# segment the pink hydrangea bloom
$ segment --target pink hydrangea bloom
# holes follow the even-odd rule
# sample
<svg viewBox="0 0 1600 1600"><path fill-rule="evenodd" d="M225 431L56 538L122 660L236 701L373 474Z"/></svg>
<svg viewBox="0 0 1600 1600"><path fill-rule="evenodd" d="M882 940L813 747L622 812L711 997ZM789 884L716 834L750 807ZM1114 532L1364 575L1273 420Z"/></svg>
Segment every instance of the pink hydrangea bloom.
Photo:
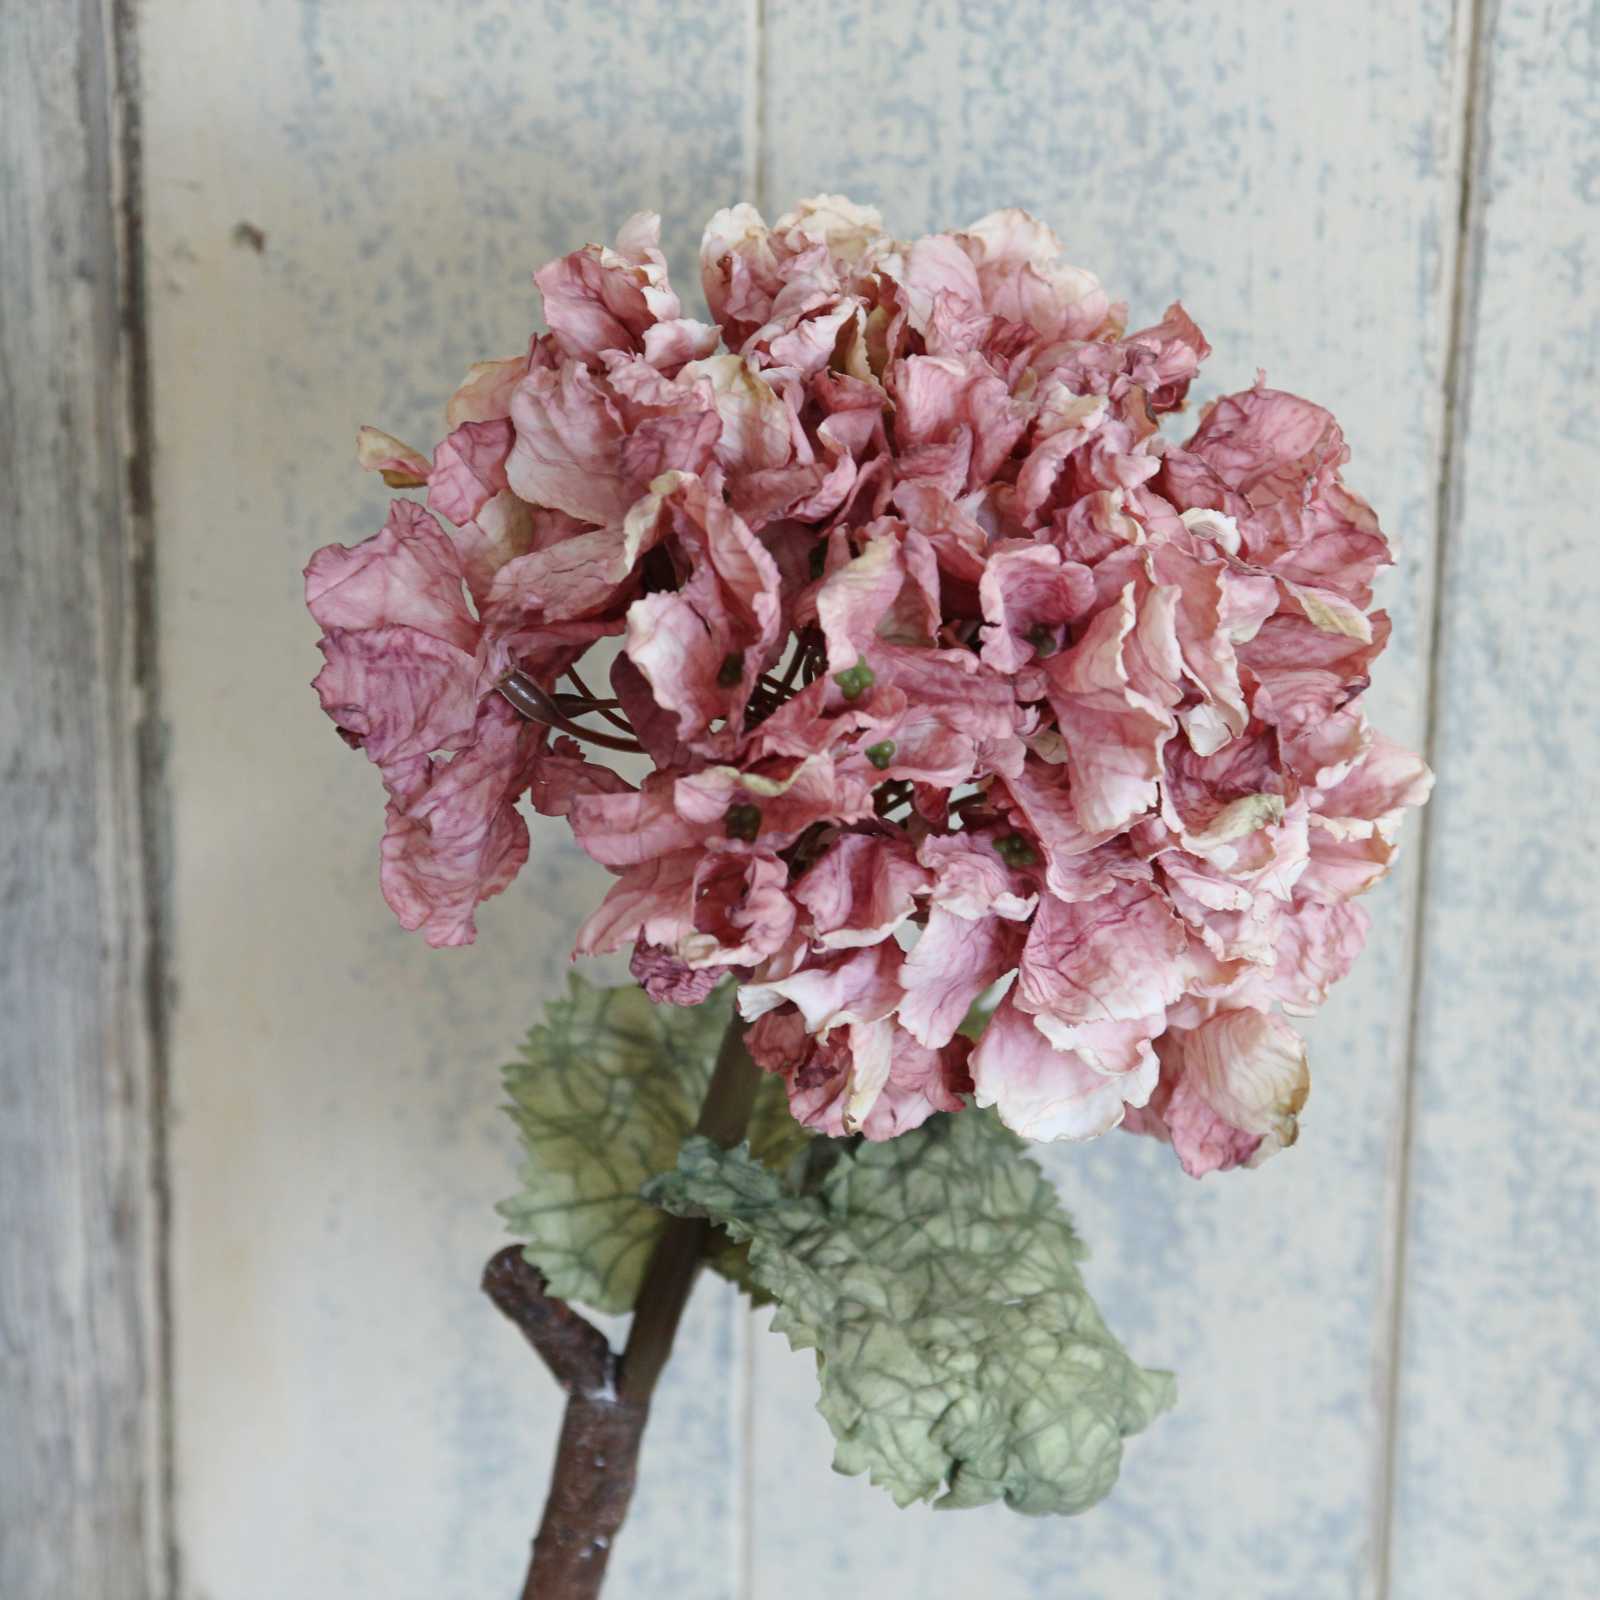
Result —
<svg viewBox="0 0 1600 1600"><path fill-rule="evenodd" d="M419 489L366 544L321 550L307 569L308 604L324 631L319 697L342 733L377 765L389 795L381 884L399 919L439 946L471 941L475 906L510 884L530 848L519 802L567 820L580 845L616 878L577 936L580 954L632 948L632 972L658 1002L696 1005L732 973L754 1059L785 1080L796 1117L818 1129L885 1139L975 1098L1028 1138L1089 1138L1119 1125L1167 1140L1193 1175L1257 1161L1292 1142L1310 1078L1289 1017L1316 1009L1359 954L1367 919L1353 900L1389 870L1401 813L1426 799L1431 774L1367 725L1360 700L1390 627L1371 590L1390 553L1372 510L1343 483L1344 437L1326 410L1264 385L1211 403L1181 446L1158 423L1180 408L1210 347L1180 305L1140 332L1044 226L1015 209L911 243L889 237L873 210L820 195L769 225L748 205L713 216L700 255L711 324L684 315L650 215L536 273L549 327L521 356L476 365L452 399L432 458L375 429L361 430L359 458L394 487ZM645 754L655 770L634 786L604 763L614 747ZM960 1029L975 1000L1008 984L976 1046ZM605 639L609 696L577 674L579 660Z"/></svg>

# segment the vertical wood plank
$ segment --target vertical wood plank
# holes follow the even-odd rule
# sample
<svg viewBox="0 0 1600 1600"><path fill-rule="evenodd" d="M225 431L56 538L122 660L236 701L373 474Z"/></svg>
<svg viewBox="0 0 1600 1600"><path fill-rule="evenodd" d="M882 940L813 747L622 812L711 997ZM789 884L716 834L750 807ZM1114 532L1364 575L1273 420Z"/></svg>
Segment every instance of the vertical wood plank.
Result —
<svg viewBox="0 0 1600 1600"><path fill-rule="evenodd" d="M1452 275L1467 6L1451 3L1092 5L1023 0L992 8L913 0L822 10L778 0L767 7L769 207L824 188L877 204L898 233L962 223L996 206L1020 203L1058 228L1071 255L1130 301L1136 326L1180 295L1216 347L1197 398L1248 385L1258 364L1274 383L1328 403L1345 424L1355 456L1347 475L1378 507L1401 552L1385 593L1397 627L1368 706L1386 732L1416 744L1423 734L1433 534ZM1180 1409L1131 1446L1122 1483L1107 1504L1077 1522L1028 1522L996 1509L945 1516L899 1511L863 1482L830 1478L826 1428L804 1413L815 1387L809 1363L770 1339L754 1348L753 1539L758 1600L808 1596L820 1580L903 1593L1071 1594L1081 1600L1174 1592L1349 1597L1377 1584L1397 1130L1403 1119L1414 861L1372 903L1377 926L1362 965L1310 1029L1315 1086L1300 1146L1259 1170L1192 1183L1163 1148L1122 1136L1047 1156L1094 1252L1089 1281L1138 1359L1179 1370Z"/></svg>
<svg viewBox="0 0 1600 1600"><path fill-rule="evenodd" d="M0 621L0 1020L0 1551L0 1595L152 1600L161 1582L160 1370L154 1268L159 1209L153 1184L151 1113L154 1055L147 993L137 661L142 625L135 507L130 503L121 433L127 380L116 202L117 76L105 7L86 3L10 8L0 32L0 143L7 171L0 192Z"/></svg>
<svg viewBox="0 0 1600 1600"><path fill-rule="evenodd" d="M1436 745L1440 782L1429 833L1417 1034L1415 1144L1398 1418L1391 1594L1528 1596L1600 1594L1600 1293L1597 1064L1600 1048L1600 824L1593 787L1600 760L1600 646L1592 619L1600 602L1592 512L1600 444L1600 7L1591 0L1507 0L1485 8L1476 112L1477 146L1448 542L1443 569Z"/></svg>
<svg viewBox="0 0 1600 1600"><path fill-rule="evenodd" d="M299 570L316 545L364 537L381 523L386 491L353 467L354 427L369 421L426 444L438 436L442 403L470 361L522 349L536 317L532 267L613 230L635 208L661 208L677 279L691 294L701 219L739 195L748 163L746 6L733 0L585 4L145 0L151 293L164 550L162 599L175 792L174 1243L180 1514L193 1595L218 1600L347 1594L401 1600L512 1593L539 1513L561 1406L547 1376L475 1288L482 1262L503 1236L491 1206L514 1186L518 1161L495 1070L563 976L574 927L605 881L554 822L536 826L534 860L512 891L485 909L476 948L434 953L394 926L375 882L383 797L373 771L341 747L306 686L318 663ZM613 1563L607 1596L732 1596L735 1564L737 1305L709 1284L699 1292L649 1430L636 1506Z"/></svg>

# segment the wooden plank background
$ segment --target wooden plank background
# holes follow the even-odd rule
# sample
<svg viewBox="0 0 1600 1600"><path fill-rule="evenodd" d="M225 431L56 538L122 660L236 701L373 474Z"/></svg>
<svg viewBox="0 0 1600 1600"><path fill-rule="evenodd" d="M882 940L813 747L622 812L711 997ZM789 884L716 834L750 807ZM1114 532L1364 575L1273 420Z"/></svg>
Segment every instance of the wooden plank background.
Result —
<svg viewBox="0 0 1600 1600"><path fill-rule="evenodd" d="M686 291L704 216L741 196L774 211L823 187L878 204L901 233L961 222L1002 203L1032 208L1147 321L1179 293L1217 347L1200 397L1268 376L1330 405L1348 427L1354 481L1379 507L1402 552L1385 594L1397 626L1371 701L1381 726L1433 753L1440 794L1384 890L1368 955L1312 1030L1315 1089L1301 1146L1258 1172L1194 1184L1143 1140L1050 1151L1050 1166L1093 1248L1092 1285L1139 1359L1179 1369L1181 1408L1136 1443L1111 1501L1074 1522L912 1512L831 1473L810 1372L719 1288L703 1285L664 1388L609 1594L755 1600L831 1594L1427 1600L1600 1594L1596 1024L1600 945L1596 584L1585 498L1598 486L1600 5L1591 0L955 4L955 0L647 0L643 3L379 0L87 0L0 26L5 153L0 418L7 565L6 898L4 1118L0 1123L0 1593L7 1600L236 1600L510 1594L537 1513L558 1409L547 1380L474 1290L516 1162L492 1070L562 975L571 926L600 879L552 823L471 952L431 953L393 927L374 887L378 784L329 734L305 685L316 664L297 571L315 545L373 529L384 494L349 463L356 422L430 442L442 399L468 360L518 349L535 314L528 269L653 205ZM144 504L128 444L153 474L158 603L140 601ZM159 676L166 760L139 745L143 694ZM171 812L171 880L144 870ZM132 119L114 101L136 54L142 79ZM143 160L119 188L123 146L143 125ZM139 401L147 322L154 404Z"/></svg>
<svg viewBox="0 0 1600 1600"><path fill-rule="evenodd" d="M139 475L127 473L126 399L138 399L139 339L120 314L131 299L119 263L121 162L131 130L118 113L119 68L98 5L8 6L0 20L0 1529L0 1594L8 1600L146 1600L163 1580L165 1533L161 1453L161 1307L155 1247L160 1221L155 1158L158 1059L149 990L151 934L144 884L144 696L149 688Z"/></svg>

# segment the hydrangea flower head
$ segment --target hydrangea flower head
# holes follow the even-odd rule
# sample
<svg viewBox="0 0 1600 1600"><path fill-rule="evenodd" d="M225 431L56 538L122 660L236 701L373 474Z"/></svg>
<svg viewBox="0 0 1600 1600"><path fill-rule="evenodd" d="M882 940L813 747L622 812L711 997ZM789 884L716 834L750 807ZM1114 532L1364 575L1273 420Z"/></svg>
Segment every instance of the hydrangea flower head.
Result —
<svg viewBox="0 0 1600 1600"><path fill-rule="evenodd" d="M1065 264L1051 231L1016 209L906 244L869 209L822 195L769 224L744 204L712 217L700 254L710 324L683 314L649 214L537 273L548 328L523 355L474 367L447 407L448 432L429 457L372 428L361 432L362 462L427 500L398 499L377 536L314 556L306 585L326 661L315 688L344 737L378 766L389 796L380 881L397 917L437 946L470 942L476 905L509 885L529 853L520 803L567 820L579 844L616 879L576 938L583 955L631 947L633 973L656 1001L694 1005L732 974L755 1060L786 1080L794 1115L815 1129L885 1139L975 1098L1028 1138L1090 1138L1119 1125L1167 1140L1193 1175L1258 1161L1292 1141L1310 1080L1291 1017L1315 1010L1359 954L1368 921L1355 899L1388 871L1401 812L1426 798L1427 768L1369 727L1360 701L1390 629L1371 592L1390 550L1370 507L1342 483L1345 440L1325 409L1263 385L1213 402L1182 446L1161 434L1210 349L1181 305L1135 333L1092 275ZM654 770L636 787L605 763L611 749L643 752ZM960 1030L975 1000L1008 984L976 1044ZM603 695L578 670L603 639L611 662Z"/></svg>

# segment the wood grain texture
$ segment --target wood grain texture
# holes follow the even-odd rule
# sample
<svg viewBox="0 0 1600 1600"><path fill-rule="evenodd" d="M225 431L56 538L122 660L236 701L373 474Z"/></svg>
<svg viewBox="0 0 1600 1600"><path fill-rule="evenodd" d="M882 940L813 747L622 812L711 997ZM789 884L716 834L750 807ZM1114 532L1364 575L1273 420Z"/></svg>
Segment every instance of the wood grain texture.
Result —
<svg viewBox="0 0 1600 1600"><path fill-rule="evenodd" d="M1414 6L1008 4L1000 8L901 0L822 11L781 1L767 7L766 190L770 210L822 188L877 204L899 233L961 223L999 205L1021 204L1057 227L1071 255L1130 301L1135 327L1180 295L1216 347L1197 398L1247 385L1260 365L1273 382L1328 404L1346 425L1354 456L1347 475L1379 508L1401 556L1383 591L1397 625L1369 702L1375 721L1400 740L1420 743L1449 315L1468 8L1438 1ZM755 1345L752 1501L757 1600L799 1600L827 1581L929 1596L1071 1594L1078 1600L1144 1595L1350 1597L1376 1588L1387 1373L1394 1142L1402 1114L1415 861L1408 860L1372 904L1377 926L1362 964L1310 1029L1314 1088L1300 1146L1259 1170L1192 1183L1164 1148L1122 1136L1049 1152L1049 1164L1093 1251L1088 1281L1137 1360L1179 1370L1179 1409L1131 1444L1121 1486L1084 1520L1025 1522L1004 1511L903 1514L863 1482L830 1477L827 1430L806 1412L816 1389L808 1358L791 1358L777 1339Z"/></svg>
<svg viewBox="0 0 1600 1600"><path fill-rule="evenodd" d="M177 865L174 892L174 1254L180 1514L192 1600L342 1595L412 1600L515 1593L541 1506L564 1399L475 1287L485 1258L505 1237L491 1207L515 1186L518 1157L496 1070L564 975L573 929L604 881L553 821L536 829L534 860L512 891L485 909L476 948L436 953L396 927L377 890L382 791L373 769L342 747L307 686L319 663L298 574L317 545L365 537L382 522L386 491L354 467L354 427L367 420L428 446L440 433L442 404L470 361L523 349L536 317L532 267L613 230L635 208L661 208L676 272L690 285L702 216L746 187L746 8L737 4L318 3L145 0L140 30L147 75L150 288ZM610 1595L731 1596L736 1553L738 1312L731 1291L707 1284L696 1297L645 1442L639 1492L612 1565Z"/></svg>
<svg viewBox="0 0 1600 1600"><path fill-rule="evenodd" d="M1476 115L1478 133L1448 543L1445 551L1435 757L1442 777L1431 817L1419 995L1415 1139L1391 1567L1395 1600L1449 1594L1511 1600L1600 1594L1600 1293L1597 1064L1600 1054L1600 827L1593 791L1600 764L1600 643L1592 620L1600 601L1592 512L1600 447L1600 8L1592 0L1507 0L1486 15Z"/></svg>
<svg viewBox="0 0 1600 1600"><path fill-rule="evenodd" d="M118 133L108 20L98 0L78 5L9 8L0 31L0 379L0 753L0 1019L0 1564L0 1594L14 1600L151 1600L162 1564L159 1375L154 1260L156 1206L149 1125L153 1053L146 989L139 760L137 521L127 493L121 419L126 380L113 142Z"/></svg>

